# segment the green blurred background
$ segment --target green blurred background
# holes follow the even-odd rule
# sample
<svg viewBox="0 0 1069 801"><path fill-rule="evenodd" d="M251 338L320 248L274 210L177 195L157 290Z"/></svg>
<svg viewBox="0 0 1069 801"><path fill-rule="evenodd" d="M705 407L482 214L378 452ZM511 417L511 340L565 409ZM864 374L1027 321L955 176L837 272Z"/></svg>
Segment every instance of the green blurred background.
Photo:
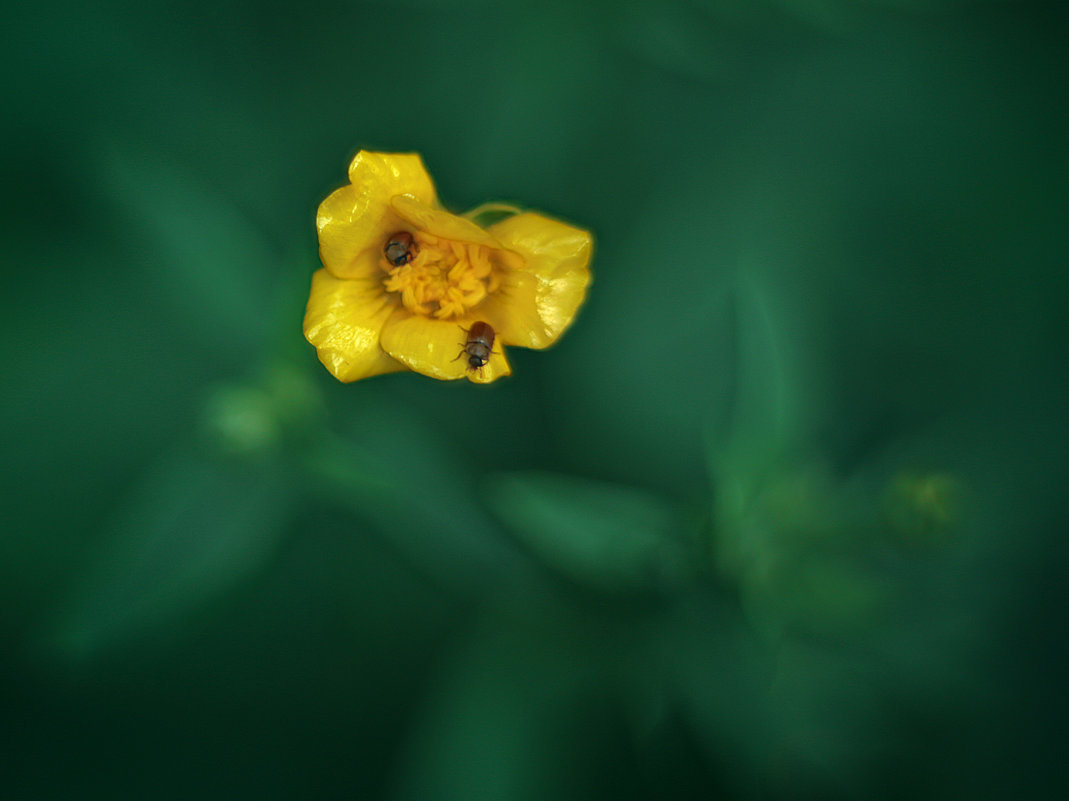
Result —
<svg viewBox="0 0 1069 801"><path fill-rule="evenodd" d="M1067 148L1066 14L1057 3L932 0L672 0L665 2L260 3L240 0L84 4L60 1L8 10L0 40L3 69L3 533L0 539L0 797L142 799L839 799L1058 798L1066 743L1066 276ZM549 352L510 351L515 376L486 388L401 373L341 386L318 363L299 325L317 253L313 214L359 148L422 153L445 203L459 211L495 198L546 210L595 231L594 287L573 329Z"/></svg>

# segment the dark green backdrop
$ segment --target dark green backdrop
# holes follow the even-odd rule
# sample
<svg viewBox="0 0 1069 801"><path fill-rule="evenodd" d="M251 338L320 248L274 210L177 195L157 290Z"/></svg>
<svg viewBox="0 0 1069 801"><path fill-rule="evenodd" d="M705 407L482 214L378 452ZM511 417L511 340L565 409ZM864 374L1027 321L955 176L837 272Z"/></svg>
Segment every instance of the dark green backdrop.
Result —
<svg viewBox="0 0 1069 801"><path fill-rule="evenodd" d="M1053 3L928 0L673 0L666 2L257 3L244 0L83 4L59 0L6 11L0 46L3 75L3 492L0 581L0 795L5 799L752 799L1057 798L1065 750L1067 191L1066 13ZM486 388L401 373L341 386L320 366L299 325L316 254L314 212L359 148L422 153L445 202L459 210L496 198L545 210L595 231L594 287L574 327L550 352L511 351L515 376Z"/></svg>

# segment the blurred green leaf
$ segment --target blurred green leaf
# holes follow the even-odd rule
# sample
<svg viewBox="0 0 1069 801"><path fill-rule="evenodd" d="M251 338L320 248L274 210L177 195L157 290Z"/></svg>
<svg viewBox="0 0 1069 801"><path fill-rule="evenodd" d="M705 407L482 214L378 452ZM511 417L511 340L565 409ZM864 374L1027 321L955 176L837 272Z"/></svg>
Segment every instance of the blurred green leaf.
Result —
<svg viewBox="0 0 1069 801"><path fill-rule="evenodd" d="M493 476L488 483L487 499L496 515L545 563L577 580L602 588L625 588L650 584L675 583L685 575L686 568L676 512L668 502L657 496L634 488L543 472L519 472Z"/></svg>
<svg viewBox="0 0 1069 801"><path fill-rule="evenodd" d="M238 456L263 455L289 441L304 438L321 425L324 415L323 401L317 386L306 373L287 361L275 361L242 381L223 381L214 386L204 402L201 412L201 427L210 442L223 453Z"/></svg>
<svg viewBox="0 0 1069 801"><path fill-rule="evenodd" d="M805 632L833 635L855 632L869 626L879 617L878 612L887 608L891 588L887 581L860 563L840 556L799 552L780 555L760 570L754 570L743 578L743 602L751 622L758 629L775 640L787 632Z"/></svg>
<svg viewBox="0 0 1069 801"><path fill-rule="evenodd" d="M743 264L735 290L735 344L734 396L729 420L723 430L712 433L710 445L711 466L716 480L725 489L724 500L744 503L767 475L781 464L784 457L800 446L804 430L803 361L793 349L789 326L790 313L770 282L760 274L761 264ZM727 506L724 511L732 514L735 507Z"/></svg>
<svg viewBox="0 0 1069 801"><path fill-rule="evenodd" d="M814 380L812 361L801 357L796 337L791 335L793 318L791 302L755 269L740 279L737 291L737 355L733 412L722 432L712 435L709 460L714 481L715 553L719 569L739 587L751 624L774 639L794 630L840 634L871 623L887 599L887 585L864 564L863 557L880 525L876 497L856 498L816 455L809 440L816 420L808 387Z"/></svg>
<svg viewBox="0 0 1069 801"><path fill-rule="evenodd" d="M791 470L791 462L801 443L803 428L800 412L802 402L796 365L789 365L790 355L782 316L772 308L772 293L752 275L740 278L736 293L736 352L732 412L725 426L710 429L709 462L714 488L717 558L722 570L734 575L767 558L768 537L774 536L763 519L755 528L752 520L763 517L758 504L769 486L782 483L783 470ZM805 508L793 503L791 511Z"/></svg>
<svg viewBox="0 0 1069 801"><path fill-rule="evenodd" d="M283 530L289 521L293 497L284 472L275 463L218 461L185 449L161 460L136 486L100 541L95 558L91 558L59 613L52 645L69 656L86 656L177 623L205 603L263 568L277 547Z"/></svg>
<svg viewBox="0 0 1069 801"><path fill-rule="evenodd" d="M160 295L152 300L166 311L170 328L216 348L222 345L248 354L262 345L273 319L276 267L280 256L270 248L264 235L224 193L224 189L161 156L157 158L132 144L123 149L112 147L101 164L101 179L122 214L127 243L138 250L142 269L153 276Z"/></svg>
<svg viewBox="0 0 1069 801"><path fill-rule="evenodd" d="M754 770L761 770L767 761L768 740L777 731L777 721L767 713L767 693L772 671L770 655L730 601L710 592L677 597L658 617L634 627L646 639L626 677L631 683L628 696L637 741L646 748L656 748L658 741L677 719L684 721L709 761L722 767L720 779L725 787L743 785Z"/></svg>
<svg viewBox="0 0 1069 801"><path fill-rule="evenodd" d="M622 613L618 605L576 602L575 593L554 591L540 576L531 581L515 582L480 608L460 635L453 642L422 702L413 733L396 767L397 799L570 799L650 797L633 791L632 781L656 787L656 780L629 762L620 762L620 749L633 756L638 713L629 696L648 697L659 688L663 662L690 651L672 635L694 633L674 629L662 638L647 615ZM623 792L592 792L590 779L603 787L606 769L612 771L612 789ZM653 639L672 652L645 659ZM620 716L618 703L626 698L630 708L626 721ZM728 670L745 670L748 664L737 658ZM708 688L709 673L701 679Z"/></svg>
<svg viewBox="0 0 1069 801"><path fill-rule="evenodd" d="M397 798L406 800L465 801L472 798L517 801L570 797L572 755L589 751L583 735L583 704L589 704L590 688L603 679L592 670L599 657L589 638L577 639L578 627L566 619L569 611L555 606L546 596L534 596L539 611L532 615L514 608L502 616L496 609L465 639L456 644L444 670L432 687L416 726L416 733L403 754ZM502 608L519 606L503 598ZM581 770L585 759L573 764Z"/></svg>
<svg viewBox="0 0 1069 801"><path fill-rule="evenodd" d="M347 400L340 435L324 432L305 453L304 463L313 493L356 514L363 521L374 521L373 529L413 568L436 587L460 596L477 595L526 565L513 544L501 536L500 528L485 508L476 486L476 466L443 435L443 430L412 410L397 394L381 388L419 377L399 375L365 387ZM445 413L435 416L446 425L454 423Z"/></svg>

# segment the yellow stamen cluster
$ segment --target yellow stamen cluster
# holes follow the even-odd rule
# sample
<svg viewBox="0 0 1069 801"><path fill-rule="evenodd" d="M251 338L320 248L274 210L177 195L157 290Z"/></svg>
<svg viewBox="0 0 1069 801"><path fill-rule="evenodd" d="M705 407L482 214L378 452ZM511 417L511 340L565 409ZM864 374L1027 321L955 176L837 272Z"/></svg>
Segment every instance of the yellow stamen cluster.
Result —
<svg viewBox="0 0 1069 801"><path fill-rule="evenodd" d="M413 234L418 250L410 263L399 266L392 265L384 256L381 263L388 276L383 285L387 291L400 293L404 306L417 314L443 319L459 317L497 289L499 282L492 265L490 249L485 246L442 239L419 231Z"/></svg>

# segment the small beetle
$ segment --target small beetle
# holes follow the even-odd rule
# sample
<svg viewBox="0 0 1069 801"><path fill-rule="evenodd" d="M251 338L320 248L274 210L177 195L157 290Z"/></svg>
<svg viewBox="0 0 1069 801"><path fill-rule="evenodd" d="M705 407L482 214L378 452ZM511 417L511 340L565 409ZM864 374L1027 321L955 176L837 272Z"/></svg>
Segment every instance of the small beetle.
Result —
<svg viewBox="0 0 1069 801"><path fill-rule="evenodd" d="M393 234L388 238L384 247L384 253L388 261L395 266L405 265L414 259L418 248L411 233L404 231Z"/></svg>
<svg viewBox="0 0 1069 801"><path fill-rule="evenodd" d="M466 342L462 343L463 349L453 362L467 355L468 370L473 371L482 367L488 362L490 356L494 351L492 350L495 339L494 329L487 323L479 321L473 323L470 328L466 330L467 338Z"/></svg>

